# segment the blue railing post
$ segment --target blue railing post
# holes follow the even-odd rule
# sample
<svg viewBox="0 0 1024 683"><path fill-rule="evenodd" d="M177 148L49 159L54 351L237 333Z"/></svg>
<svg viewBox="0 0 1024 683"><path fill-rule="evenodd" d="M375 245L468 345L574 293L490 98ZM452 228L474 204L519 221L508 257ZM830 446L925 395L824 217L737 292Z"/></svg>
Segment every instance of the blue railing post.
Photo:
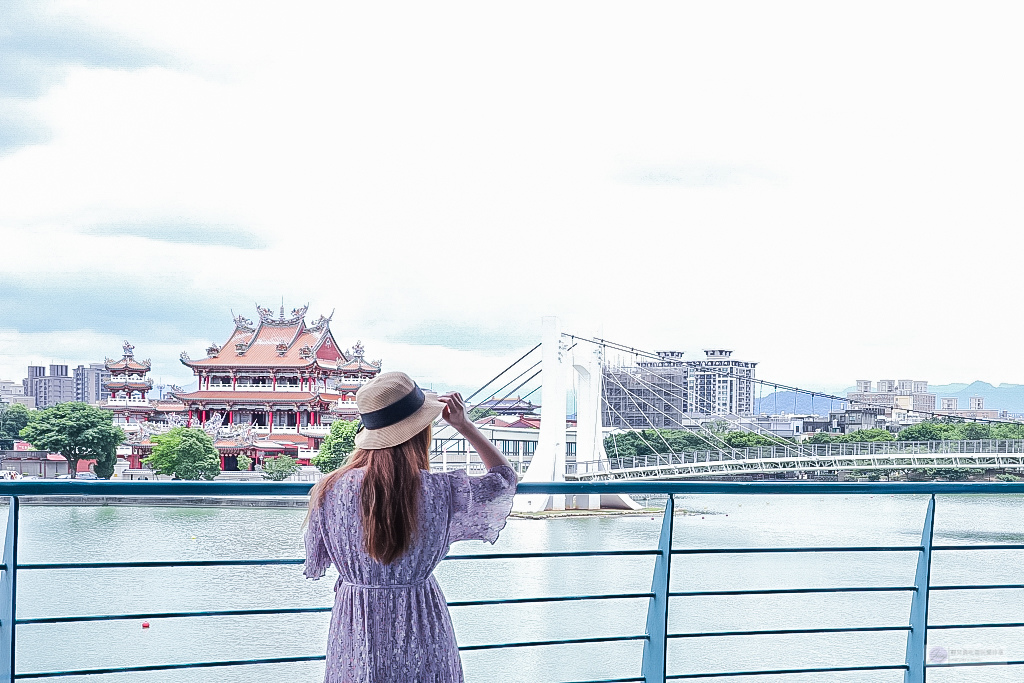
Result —
<svg viewBox="0 0 1024 683"><path fill-rule="evenodd" d="M659 540L659 553L655 561L651 591L654 595L649 601L646 629L646 638L644 647L641 673L646 683L664 683L666 676L667 635L668 619L670 571L674 509L673 495L668 495Z"/></svg>
<svg viewBox="0 0 1024 683"><path fill-rule="evenodd" d="M17 569L17 546L19 507L19 498L11 495L10 500L3 555L4 570L0 580L0 683L10 683L14 680L15 660L16 581Z"/></svg>
<svg viewBox="0 0 1024 683"><path fill-rule="evenodd" d="M911 630L908 634L906 657L908 668L905 673L904 683L925 683L925 669L930 578L930 569L934 521L935 497L932 493L928 506L925 521L915 578L915 591L912 598L910 621Z"/></svg>

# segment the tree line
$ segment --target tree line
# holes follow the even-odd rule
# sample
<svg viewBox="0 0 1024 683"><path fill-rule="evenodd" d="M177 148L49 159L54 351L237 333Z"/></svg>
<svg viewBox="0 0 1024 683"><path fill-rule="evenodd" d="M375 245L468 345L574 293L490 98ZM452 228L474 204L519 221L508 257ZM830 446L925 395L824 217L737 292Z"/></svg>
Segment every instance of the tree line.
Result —
<svg viewBox="0 0 1024 683"><path fill-rule="evenodd" d="M798 443L795 439L777 436L770 437L750 431L732 429L724 423L711 423L699 431L671 429L650 429L631 431L610 435L604 439L605 450L609 457L678 453L719 448L722 442L730 448L767 447ZM920 441L1010 439L1024 438L1024 424L963 422L946 419L923 422L906 427L895 434L885 429L863 429L844 434L816 432L799 444L851 443L895 441Z"/></svg>

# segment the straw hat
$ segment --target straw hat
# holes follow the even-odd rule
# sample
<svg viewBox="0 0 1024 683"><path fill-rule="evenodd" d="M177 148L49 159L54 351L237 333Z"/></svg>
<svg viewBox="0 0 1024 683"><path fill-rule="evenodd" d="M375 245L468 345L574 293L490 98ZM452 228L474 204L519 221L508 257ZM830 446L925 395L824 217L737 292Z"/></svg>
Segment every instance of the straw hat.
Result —
<svg viewBox="0 0 1024 683"><path fill-rule="evenodd" d="M355 437L355 446L362 449L378 449L396 446L410 439L428 426L441 414L444 404L438 400L435 393L423 392L407 374L402 372L384 372L357 390L356 401L361 420L361 426Z"/></svg>

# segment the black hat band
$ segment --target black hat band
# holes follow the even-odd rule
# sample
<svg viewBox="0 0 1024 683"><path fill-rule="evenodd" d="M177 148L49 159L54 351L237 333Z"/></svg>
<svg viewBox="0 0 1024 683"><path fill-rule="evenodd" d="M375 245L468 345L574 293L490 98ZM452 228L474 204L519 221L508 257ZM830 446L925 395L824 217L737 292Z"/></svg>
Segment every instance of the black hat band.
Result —
<svg viewBox="0 0 1024 683"><path fill-rule="evenodd" d="M418 386L414 385L413 390L408 394L394 403L377 410L362 414L360 418L363 426L367 429L375 430L384 428L402 421L417 412L425 402L425 395Z"/></svg>

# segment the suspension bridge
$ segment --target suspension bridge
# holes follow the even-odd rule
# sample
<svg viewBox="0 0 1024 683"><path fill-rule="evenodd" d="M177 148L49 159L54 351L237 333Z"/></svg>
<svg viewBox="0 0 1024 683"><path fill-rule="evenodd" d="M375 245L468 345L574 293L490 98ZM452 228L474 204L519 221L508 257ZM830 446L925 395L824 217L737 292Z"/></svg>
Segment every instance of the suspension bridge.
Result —
<svg viewBox="0 0 1024 683"><path fill-rule="evenodd" d="M506 412L542 391L544 408L534 450L525 461L519 453L520 475L525 482L675 479L754 475L824 479L888 474L902 470L939 469L1001 469L1024 472L1024 438L957 441L898 441L810 444L784 438L747 417L723 411L706 396L672 379L672 373L632 374L633 387L627 389L615 372L605 372L610 353L664 364L665 355L594 337L578 336L561 331L557 318L544 318L542 342L528 351L466 399L473 405L500 403ZM772 394L784 391L821 401L821 407L877 405L759 378L724 368L701 368L725 378L740 380ZM608 454L604 437L632 431L649 452L645 455ZM437 424L431 462L446 469L458 435ZM723 425L728 430L757 434L766 445L744 448L731 447L719 432ZM556 496L524 496L517 505L523 510L560 509L565 504ZM663 433L665 429L681 431L703 446L697 448L675 449ZM627 497L619 496L585 501L587 507L634 507ZM621 411L628 401L633 429L610 428L606 423L608 416L620 424L627 422ZM575 403L575 429L566 430L569 388ZM1024 424L999 420L964 419L968 422L1012 425L1024 437ZM682 402L684 395L691 411L684 414L664 402L665 396ZM940 413L907 409L922 420L945 418ZM617 405L606 398L610 392L621 398ZM635 425L636 415L641 415L647 424ZM471 467L468 452L460 465ZM576 438L569 450L567 432Z"/></svg>

